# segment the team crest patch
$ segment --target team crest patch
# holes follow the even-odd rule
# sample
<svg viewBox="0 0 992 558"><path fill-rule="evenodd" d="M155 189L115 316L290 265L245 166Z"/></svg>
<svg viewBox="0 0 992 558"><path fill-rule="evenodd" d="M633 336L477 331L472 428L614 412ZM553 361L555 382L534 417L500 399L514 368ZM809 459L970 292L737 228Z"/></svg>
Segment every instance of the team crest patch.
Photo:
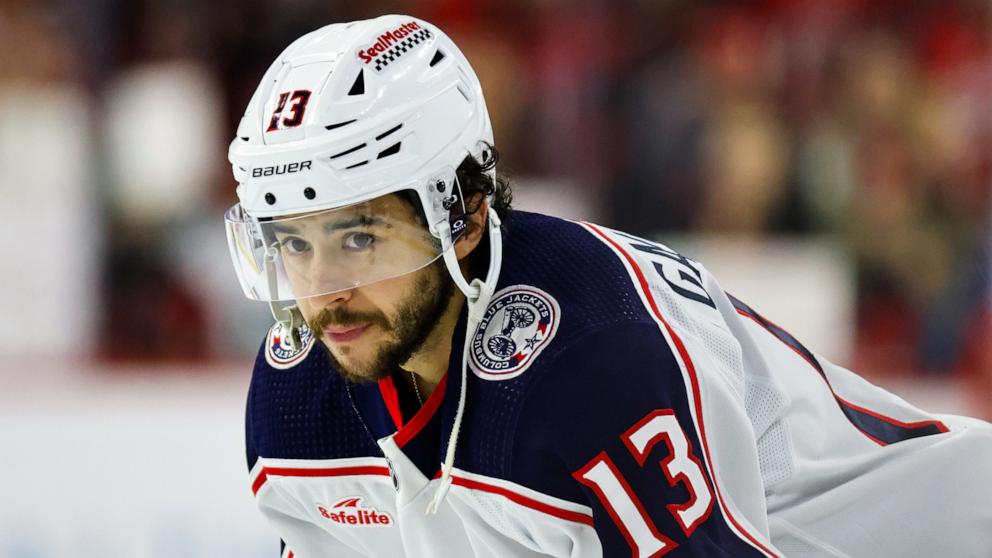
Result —
<svg viewBox="0 0 992 558"><path fill-rule="evenodd" d="M472 339L470 364L477 376L489 380L504 380L516 377L525 371L554 337L560 320L561 312L557 301L549 294L533 286L516 285L503 289L494 295Z"/></svg>
<svg viewBox="0 0 992 558"><path fill-rule="evenodd" d="M277 369L289 369L305 359L313 346L315 340L308 326L304 323L299 329L301 345L296 351L291 349L288 342L289 331L284 333L281 323L276 323L271 329L267 339L265 357L269 365Z"/></svg>
<svg viewBox="0 0 992 558"><path fill-rule="evenodd" d="M417 46L433 37L432 32L415 21L410 21L379 35L374 43L358 50L357 54L360 60L367 66L372 68L377 73L383 72L389 65L417 47Z"/></svg>

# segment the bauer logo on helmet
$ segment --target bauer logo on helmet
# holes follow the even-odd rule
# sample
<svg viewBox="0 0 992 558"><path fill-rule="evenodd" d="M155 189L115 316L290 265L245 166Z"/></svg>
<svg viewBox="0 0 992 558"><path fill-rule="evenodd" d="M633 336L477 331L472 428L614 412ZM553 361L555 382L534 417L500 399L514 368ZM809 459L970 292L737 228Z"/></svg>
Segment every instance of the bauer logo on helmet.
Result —
<svg viewBox="0 0 992 558"><path fill-rule="evenodd" d="M276 165L263 167L259 167L252 169L252 177L255 178L286 174L291 174L311 169L312 160L307 160L288 164Z"/></svg>

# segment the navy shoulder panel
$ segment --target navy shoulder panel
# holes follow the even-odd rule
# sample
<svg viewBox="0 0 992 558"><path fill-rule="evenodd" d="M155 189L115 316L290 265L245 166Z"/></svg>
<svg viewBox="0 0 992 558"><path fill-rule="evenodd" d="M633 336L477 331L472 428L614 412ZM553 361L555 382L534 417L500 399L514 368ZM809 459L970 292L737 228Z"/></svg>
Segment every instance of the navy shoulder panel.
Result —
<svg viewBox="0 0 992 558"><path fill-rule="evenodd" d="M316 342L289 366L273 363L272 347L273 335L271 330L257 355L248 397L246 417L246 431L249 469L258 456L289 459L328 459L380 455L378 449L355 412L343 379L331 366L322 344Z"/></svg>
<svg viewBox="0 0 992 558"><path fill-rule="evenodd" d="M519 416L528 393L544 375L558 375L560 353L576 351L615 352L624 350L616 345L596 343L599 338L633 325L657 327L647 311L624 265L611 250L580 224L543 215L513 211L506 221L502 267L496 292L484 319L470 341L470 366L463 439L471 451L458 450L455 466L478 474L509 479L513 477L513 458L514 436L532 425L520 423ZM449 370L448 389L457 392L461 367Z"/></svg>
<svg viewBox="0 0 992 558"><path fill-rule="evenodd" d="M553 295L561 307L563 316L562 328L557 335L559 341L567 345L572 337L588 330L601 328L627 322L650 322L651 318L644 309L642 302L623 264L603 242L578 223L539 214L513 211L507 221L501 270L498 289L517 284L537 287Z"/></svg>
<svg viewBox="0 0 992 558"><path fill-rule="evenodd" d="M516 425L511 460L512 476L515 481L545 493L576 502L587 500L581 486L570 475L603 450L624 458L627 452L620 436L644 417L659 409L671 409L679 416L690 417L690 403L675 354L656 324L626 324L592 334L560 353L527 395Z"/></svg>

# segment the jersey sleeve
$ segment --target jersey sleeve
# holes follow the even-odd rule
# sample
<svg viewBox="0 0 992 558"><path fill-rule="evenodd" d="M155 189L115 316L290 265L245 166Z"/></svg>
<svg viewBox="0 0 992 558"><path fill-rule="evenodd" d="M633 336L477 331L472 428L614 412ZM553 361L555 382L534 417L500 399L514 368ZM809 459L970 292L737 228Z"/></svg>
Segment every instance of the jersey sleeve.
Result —
<svg viewBox="0 0 992 558"><path fill-rule="evenodd" d="M750 373L766 378L766 385L776 385L797 403L777 410L772 422L755 413L767 434L760 437L761 455L790 456L767 468L766 483L770 534L779 546L805 555L833 553L854 556L989 556L992 545L992 460L992 426L980 420L928 413L807 348L798 339L739 300L729 296L730 310L740 318L729 321L746 352L760 356ZM752 406L758 411L774 407L760 400ZM843 510L843 513L827 513L823 510ZM775 430L789 435L772 435ZM912 526L896 530L895 525ZM938 502L931 495L941 494Z"/></svg>
<svg viewBox="0 0 992 558"><path fill-rule="evenodd" d="M593 525L605 556L779 556L768 541L762 486L752 434L741 402L713 387L700 394L699 374L706 374L705 363L690 363L675 341L654 323L637 323L615 327L611 332L588 334L556 355L554 364L531 393L518 424L518 442L512 465L524 482L552 494L588 505L593 511ZM713 463L708 445L718 441L742 448L734 462ZM716 410L726 419L707 425L699 420Z"/></svg>

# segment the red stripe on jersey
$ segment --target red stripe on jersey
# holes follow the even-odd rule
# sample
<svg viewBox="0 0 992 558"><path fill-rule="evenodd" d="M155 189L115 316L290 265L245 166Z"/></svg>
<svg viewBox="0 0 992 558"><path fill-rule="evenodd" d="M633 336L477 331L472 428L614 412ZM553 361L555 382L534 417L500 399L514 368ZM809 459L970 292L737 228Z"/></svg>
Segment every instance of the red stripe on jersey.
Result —
<svg viewBox="0 0 992 558"><path fill-rule="evenodd" d="M263 469L255 480L252 485L252 490L253 494L257 494L257 493L267 480L267 475L265 469Z"/></svg>
<svg viewBox="0 0 992 558"><path fill-rule="evenodd" d="M582 223L608 243L625 258L636 275L643 294L656 318L663 324L674 344L685 365L691 384L692 397L699 425L699 433L702 443L707 464L712 463L711 455L707 441L698 381L694 365L682 341L661 313L652 294L648 283L636 261L622 246L592 223ZM745 530L731 513L724 500L722 492L712 471L708 471L722 509L725 516L750 543L760 549L768 555L778 558L778 556Z"/></svg>
<svg viewBox="0 0 992 558"><path fill-rule="evenodd" d="M394 436L395 443L401 448L420 432L432 418L440 406L443 400L446 388L447 373L445 374L423 406L412 419L403 426Z"/></svg>
<svg viewBox="0 0 992 558"><path fill-rule="evenodd" d="M397 430L401 429L403 425L403 418L399 398L398 390L391 375L377 382L384 402Z"/></svg>
<svg viewBox="0 0 992 558"><path fill-rule="evenodd" d="M389 476L389 469L384 466L354 466L350 467L324 468L300 468L264 467L252 487L253 493L257 493L267 480L269 476L298 477L326 477L372 475L377 476Z"/></svg>
<svg viewBox="0 0 992 558"><path fill-rule="evenodd" d="M849 407L865 413L883 421L898 427L910 429L928 426L935 426L941 433L945 433L950 430L942 421L936 420L928 420L913 422L905 422L879 413L852 403L835 394L835 398L845 405Z"/></svg>
<svg viewBox="0 0 992 558"><path fill-rule="evenodd" d="M544 503L534 499L512 491L506 488L452 475L452 484L475 490L478 490L502 496L518 504L558 518L586 525L593 526L593 518L589 515L564 509Z"/></svg>

